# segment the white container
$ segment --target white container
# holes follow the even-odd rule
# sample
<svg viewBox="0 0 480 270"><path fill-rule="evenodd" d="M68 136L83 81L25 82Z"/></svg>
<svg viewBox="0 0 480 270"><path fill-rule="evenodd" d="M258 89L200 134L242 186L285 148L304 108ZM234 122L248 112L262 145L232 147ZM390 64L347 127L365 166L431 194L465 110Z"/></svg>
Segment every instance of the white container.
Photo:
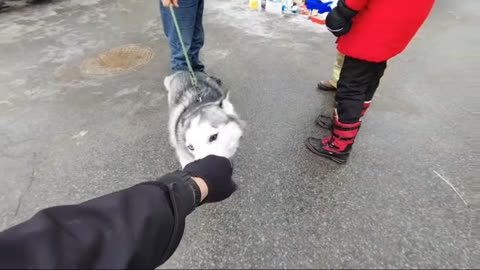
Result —
<svg viewBox="0 0 480 270"><path fill-rule="evenodd" d="M286 1L286 5L288 9L292 9L291 8L293 5L293 0L286 0L285 3Z"/></svg>
<svg viewBox="0 0 480 270"><path fill-rule="evenodd" d="M282 14L282 6L284 5L284 1L267 0L266 2L265 11L277 14Z"/></svg>

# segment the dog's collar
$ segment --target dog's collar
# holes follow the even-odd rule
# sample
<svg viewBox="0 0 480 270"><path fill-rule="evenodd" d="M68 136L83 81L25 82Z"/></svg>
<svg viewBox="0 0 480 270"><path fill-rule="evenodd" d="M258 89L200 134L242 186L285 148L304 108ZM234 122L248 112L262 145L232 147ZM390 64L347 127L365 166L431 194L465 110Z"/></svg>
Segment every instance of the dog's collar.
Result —
<svg viewBox="0 0 480 270"><path fill-rule="evenodd" d="M195 104L192 109L191 106L186 106L181 112L175 123L175 129L178 130L180 124L185 115L187 115L195 112L215 102L217 102L223 98L223 94L218 94L218 95L214 92L209 91L209 92L203 94L199 92L195 96L191 97L195 99L193 104Z"/></svg>
<svg viewBox="0 0 480 270"><path fill-rule="evenodd" d="M175 124L175 129L178 130L179 128L180 123L181 123L184 116L195 112L213 103L214 102L205 102L201 96L202 95L197 95L196 99L195 100L195 104L199 104L193 108L189 108L188 106L184 108L178 117ZM178 139L178 132L175 136L177 137L177 141Z"/></svg>

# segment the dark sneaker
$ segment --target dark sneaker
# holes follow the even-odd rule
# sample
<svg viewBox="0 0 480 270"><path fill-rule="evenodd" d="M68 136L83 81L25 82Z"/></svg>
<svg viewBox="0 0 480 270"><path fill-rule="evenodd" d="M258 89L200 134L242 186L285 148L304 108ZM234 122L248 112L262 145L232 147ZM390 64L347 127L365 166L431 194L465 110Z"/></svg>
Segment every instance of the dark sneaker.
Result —
<svg viewBox="0 0 480 270"><path fill-rule="evenodd" d="M325 114L321 114L316 118L315 123L322 128L330 130L333 128L333 119L331 116L323 115Z"/></svg>
<svg viewBox="0 0 480 270"><path fill-rule="evenodd" d="M0 11L2 9L6 9L10 7L5 1L2 1L0 0Z"/></svg>
<svg viewBox="0 0 480 270"><path fill-rule="evenodd" d="M209 74L209 78L210 78L216 82L219 86L222 86L222 82L221 79L217 78L218 77L210 76Z"/></svg>
<svg viewBox="0 0 480 270"><path fill-rule="evenodd" d="M321 114L316 118L315 123L322 128L330 130L333 128L333 117L323 114ZM361 121L371 104L371 100L369 101L365 101L363 107L360 117L360 121Z"/></svg>

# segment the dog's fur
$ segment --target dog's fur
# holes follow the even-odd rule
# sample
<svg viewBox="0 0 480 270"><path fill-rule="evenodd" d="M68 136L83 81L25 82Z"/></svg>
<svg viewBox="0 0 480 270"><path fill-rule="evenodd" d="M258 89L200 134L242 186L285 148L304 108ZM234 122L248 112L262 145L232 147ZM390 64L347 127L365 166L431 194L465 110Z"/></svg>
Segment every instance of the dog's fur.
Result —
<svg viewBox="0 0 480 270"><path fill-rule="evenodd" d="M234 155L239 145L239 141L243 133L242 129L244 124L240 119L235 111L233 106L229 100L229 95L224 93L216 82L204 73L200 72L196 73L198 83L197 87L193 87L188 72L177 72L164 78L164 85L168 92L169 116L169 129L170 141L175 150L182 167L195 160L200 159L209 155L215 155L230 158Z"/></svg>

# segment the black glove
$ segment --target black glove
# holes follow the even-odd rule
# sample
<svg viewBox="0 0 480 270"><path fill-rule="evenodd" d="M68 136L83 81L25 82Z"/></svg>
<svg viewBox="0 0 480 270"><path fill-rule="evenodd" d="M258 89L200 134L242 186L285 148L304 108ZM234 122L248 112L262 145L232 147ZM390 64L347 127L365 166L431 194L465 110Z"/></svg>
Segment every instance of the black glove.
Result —
<svg viewBox="0 0 480 270"><path fill-rule="evenodd" d="M358 12L351 9L345 4L345 0L340 0L335 8L327 15L326 22L327 29L331 32L338 37L348 33L351 27L353 18Z"/></svg>
<svg viewBox="0 0 480 270"><path fill-rule="evenodd" d="M236 184L233 182L232 177L233 168L231 163L227 158L211 155L193 162L185 166L184 171L193 177L198 177L203 179L206 183L208 187L208 194L203 202L205 203L222 201L230 196L237 188Z"/></svg>

